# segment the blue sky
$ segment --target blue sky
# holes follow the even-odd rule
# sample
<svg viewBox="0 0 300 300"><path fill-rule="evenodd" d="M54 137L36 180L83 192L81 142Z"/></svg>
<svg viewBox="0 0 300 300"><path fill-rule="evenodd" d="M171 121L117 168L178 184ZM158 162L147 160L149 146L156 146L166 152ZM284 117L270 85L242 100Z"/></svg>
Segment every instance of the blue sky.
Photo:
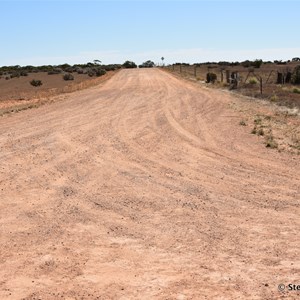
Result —
<svg viewBox="0 0 300 300"><path fill-rule="evenodd" d="M0 0L1 23L0 38L0 65L39 65L43 64L82 63L98 59L105 63L122 63L128 59L140 63L149 59L158 62L163 55L166 63L181 62L198 62L227 60L231 61L260 58L265 60L288 59L300 55L300 41L299 24L300 2L296 0L292 1L268 0L264 1L228 0L216 1L212 0L176 1L169 0L161 1L148 1L142 0L128 1L124 0L114 1L83 1L78 0L28 1Z"/></svg>

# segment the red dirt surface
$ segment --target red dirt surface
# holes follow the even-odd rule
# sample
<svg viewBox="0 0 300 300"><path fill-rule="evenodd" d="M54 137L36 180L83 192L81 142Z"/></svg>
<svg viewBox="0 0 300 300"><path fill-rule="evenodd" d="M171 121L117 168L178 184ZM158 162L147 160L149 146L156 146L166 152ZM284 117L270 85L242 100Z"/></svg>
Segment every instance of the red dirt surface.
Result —
<svg viewBox="0 0 300 300"><path fill-rule="evenodd" d="M170 74L157 70L122 70L101 87L95 87L68 95L64 101L0 118L0 235L1 239L0 266L0 299L249 299L299 299L299 291L278 292L278 284L299 284L299 227L300 164L298 156L267 149L257 137L246 132L244 127L237 124L242 114L229 107L233 100L233 95L215 90L209 90L175 78Z"/></svg>
<svg viewBox="0 0 300 300"><path fill-rule="evenodd" d="M37 107L46 103L53 102L59 99L63 98L63 94L69 93L80 90L103 83L114 75L117 71L109 71L103 76L94 78L84 74L73 74L75 80L69 81L63 80L62 74L50 75L44 72L30 74L25 77L15 78L8 80L0 80L0 116L7 113L20 111L28 109L28 108ZM43 85L39 87L34 87L29 83L33 79L37 79L42 80Z"/></svg>
<svg viewBox="0 0 300 300"><path fill-rule="evenodd" d="M22 76L18 78L13 78L5 81L5 74L0 80L0 103L4 101L11 100L25 100L38 97L41 92L47 92L52 91L61 90L67 86L76 84L93 79L86 74L76 74L78 73L71 74L74 76L74 80L68 81L63 80L63 74L58 74L48 75L47 72L40 72L36 73L29 73L28 76ZM42 81L43 85L39 87L33 87L29 82L34 79Z"/></svg>

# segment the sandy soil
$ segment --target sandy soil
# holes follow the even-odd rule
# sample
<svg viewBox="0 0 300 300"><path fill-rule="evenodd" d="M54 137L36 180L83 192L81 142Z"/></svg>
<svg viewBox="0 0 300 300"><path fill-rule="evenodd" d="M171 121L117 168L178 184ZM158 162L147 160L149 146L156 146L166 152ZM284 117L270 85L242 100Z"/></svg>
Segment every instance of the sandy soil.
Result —
<svg viewBox="0 0 300 300"><path fill-rule="evenodd" d="M104 76L98 77L91 77L86 74L81 74L73 73L74 80L68 81L63 80L63 74L48 75L47 72L31 73L24 77L14 78L7 80L0 77L0 118L3 114L25 110L32 107L36 107L49 102L54 102L56 97L61 98L62 94L69 93L77 91L101 84L102 83L113 76L118 70L116 71L109 71ZM38 79L42 81L43 85L39 87L33 87L29 82L34 79Z"/></svg>
<svg viewBox="0 0 300 300"><path fill-rule="evenodd" d="M278 284L300 284L299 198L300 190L300 169L299 156L265 148L259 139L237 124L242 114L229 107L233 100L230 94L198 87L161 71L154 70L122 70L101 87L95 87L69 95L64 101L0 118L0 251L0 299L232 299L299 299L300 291L278 292Z"/></svg>
<svg viewBox="0 0 300 300"><path fill-rule="evenodd" d="M86 74L81 74L73 73L74 80L68 81L63 80L63 74L58 74L48 75L47 72L40 72L36 73L29 73L28 76L22 76L18 78L13 78L5 81L5 74L0 79L0 106L4 102L8 100L25 100L38 97L40 93L52 91L61 90L67 86L78 84L82 82L87 81L94 79L90 77ZM39 87L33 87L29 82L34 79L42 80L43 85Z"/></svg>

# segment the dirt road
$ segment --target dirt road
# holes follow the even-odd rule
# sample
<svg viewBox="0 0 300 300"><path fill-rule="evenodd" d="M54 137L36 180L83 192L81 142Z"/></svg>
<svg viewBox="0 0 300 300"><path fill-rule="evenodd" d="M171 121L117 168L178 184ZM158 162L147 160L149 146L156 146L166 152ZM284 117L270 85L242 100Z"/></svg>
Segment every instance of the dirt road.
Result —
<svg viewBox="0 0 300 300"><path fill-rule="evenodd" d="M228 106L232 99L230 94L205 89L175 78L159 70L123 70L103 85L72 94L64 101L0 118L0 251L0 299L229 299L264 299L299 298L300 291L278 292L278 284L300 284L299 198L300 190L300 168L299 157L268 149L255 137L238 125L240 116Z"/></svg>

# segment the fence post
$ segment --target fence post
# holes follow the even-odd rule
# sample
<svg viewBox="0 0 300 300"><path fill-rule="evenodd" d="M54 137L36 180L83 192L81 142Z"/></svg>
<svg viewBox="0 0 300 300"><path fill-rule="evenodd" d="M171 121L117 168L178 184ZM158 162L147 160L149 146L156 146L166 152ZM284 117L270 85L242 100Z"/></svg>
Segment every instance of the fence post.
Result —
<svg viewBox="0 0 300 300"><path fill-rule="evenodd" d="M230 71L228 70L226 70L226 82L229 83L230 83Z"/></svg>
<svg viewBox="0 0 300 300"><path fill-rule="evenodd" d="M263 90L263 82L262 77L259 78L260 84L260 92L262 96Z"/></svg>
<svg viewBox="0 0 300 300"><path fill-rule="evenodd" d="M196 79L197 75L197 66L195 64L194 71L194 76Z"/></svg>

